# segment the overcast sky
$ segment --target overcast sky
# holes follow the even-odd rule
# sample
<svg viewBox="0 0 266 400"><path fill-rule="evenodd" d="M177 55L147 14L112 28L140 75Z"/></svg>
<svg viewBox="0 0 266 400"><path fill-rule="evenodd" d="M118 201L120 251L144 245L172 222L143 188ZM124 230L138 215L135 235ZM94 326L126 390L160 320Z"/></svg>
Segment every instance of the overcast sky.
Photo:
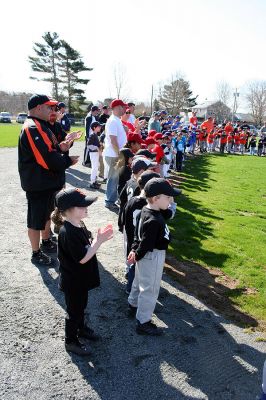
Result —
<svg viewBox="0 0 266 400"><path fill-rule="evenodd" d="M127 99L149 101L152 86L158 87L158 82L166 80L178 71L182 72L191 85L194 94L199 96L198 101L211 100L215 98L216 83L223 79L239 89L243 101L243 86L247 81L255 79L266 79L266 0L188 0L136 0L132 1L108 0L93 1L89 0L61 1L24 1L12 0L1 6L1 22L0 26L1 40L0 90L15 91L49 92L51 87L28 79L32 73L27 59L28 55L33 55L33 41L40 41L45 31L56 32L82 55L86 64L95 69L87 74L91 80L87 86L86 92L87 98L95 102L109 96L115 96L113 85L113 69L115 64L119 63L125 67L128 82L126 90Z"/></svg>

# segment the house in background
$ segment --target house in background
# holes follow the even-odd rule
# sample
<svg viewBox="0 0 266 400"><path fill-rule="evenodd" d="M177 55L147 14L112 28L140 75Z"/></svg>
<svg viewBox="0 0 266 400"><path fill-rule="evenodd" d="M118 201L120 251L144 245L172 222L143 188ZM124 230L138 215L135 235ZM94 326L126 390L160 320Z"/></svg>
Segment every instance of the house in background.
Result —
<svg viewBox="0 0 266 400"><path fill-rule="evenodd" d="M199 121L200 122L205 120L208 116L212 116L217 121L215 122L220 123L224 121L224 119L228 119L231 120L232 118L232 112L230 108L220 101L218 100L214 100L216 101L206 101L193 107L192 107L191 111L196 112L197 112L197 117Z"/></svg>

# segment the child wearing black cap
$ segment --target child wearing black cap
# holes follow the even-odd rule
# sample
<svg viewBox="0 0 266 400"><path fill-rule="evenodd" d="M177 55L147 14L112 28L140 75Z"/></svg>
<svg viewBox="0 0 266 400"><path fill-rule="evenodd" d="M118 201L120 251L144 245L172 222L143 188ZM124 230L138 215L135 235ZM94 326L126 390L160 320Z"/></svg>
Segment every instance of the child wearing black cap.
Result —
<svg viewBox="0 0 266 400"><path fill-rule="evenodd" d="M60 229L58 239L58 257L60 264L60 286L64 293L66 306L67 316L65 320L65 346L66 350L83 356L90 354L88 348L79 341L80 337L95 341L99 339L92 329L85 324L84 315L88 299L88 291L100 285L100 281L96 253L101 244L113 237L112 225L108 225L104 228L99 229L95 239L92 239L91 231L90 233L81 219L87 217L87 207L96 201L97 197L89 197L77 189L66 189L59 192L56 196L56 209L53 216L53 220L58 223L60 218L62 226Z"/></svg>
<svg viewBox="0 0 266 400"><path fill-rule="evenodd" d="M99 182L97 182L98 173L99 165L100 149L101 145L99 139L98 134L100 134L102 125L97 121L91 123L90 128L90 132L88 138L87 145L91 162L91 169L90 188L97 189L101 186Z"/></svg>
<svg viewBox="0 0 266 400"><path fill-rule="evenodd" d="M132 264L136 263L135 277L133 282L132 287L128 300L131 310L135 309L137 322L136 331L139 334L144 334L156 336L161 335L162 331L154 324L151 321L152 316L156 303L158 297L165 259L165 255L170 239L170 233L163 217L161 211L168 208L173 196L180 194L179 190L173 188L169 182L162 178L153 178L144 185L144 190L148 204L144 206L138 219L135 232L135 237L131 252L128 257L128 262Z"/></svg>

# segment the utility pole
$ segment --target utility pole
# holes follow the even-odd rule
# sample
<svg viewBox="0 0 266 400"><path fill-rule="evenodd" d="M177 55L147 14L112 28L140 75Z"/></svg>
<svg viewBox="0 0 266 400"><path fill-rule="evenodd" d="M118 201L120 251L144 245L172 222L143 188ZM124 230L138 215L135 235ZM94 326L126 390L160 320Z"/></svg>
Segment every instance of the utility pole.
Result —
<svg viewBox="0 0 266 400"><path fill-rule="evenodd" d="M152 84L151 97L151 108L150 106L151 110L150 115L152 115L153 107L153 86Z"/></svg>
<svg viewBox="0 0 266 400"><path fill-rule="evenodd" d="M236 87L234 94L233 92L234 100L232 112L232 124L234 121L234 114L236 113L238 105L237 102L237 98L238 98L240 93L236 91L238 90L237 89Z"/></svg>

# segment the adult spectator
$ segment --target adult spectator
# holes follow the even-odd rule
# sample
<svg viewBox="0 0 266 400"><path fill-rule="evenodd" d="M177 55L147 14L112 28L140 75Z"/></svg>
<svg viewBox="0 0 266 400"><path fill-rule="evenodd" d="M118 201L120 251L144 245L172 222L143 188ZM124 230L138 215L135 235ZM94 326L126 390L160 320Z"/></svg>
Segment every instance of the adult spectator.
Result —
<svg viewBox="0 0 266 400"><path fill-rule="evenodd" d="M102 111L100 115L98 121L99 119L100 124L106 124L107 121L110 116L109 113L109 109L107 105L105 105L102 107Z"/></svg>
<svg viewBox="0 0 266 400"><path fill-rule="evenodd" d="M131 131L135 131L135 126L130 121L129 123L130 114L131 116L130 111L130 110L128 107L125 111L125 112L121 117L121 121L124 126L126 130L126 132Z"/></svg>
<svg viewBox="0 0 266 400"><path fill-rule="evenodd" d="M134 114L135 110L135 104L133 102L129 102L128 104L128 108L130 112L130 113L129 117L128 122L134 125L136 118Z"/></svg>
<svg viewBox="0 0 266 400"><path fill-rule="evenodd" d="M209 134L214 128L214 122L212 117L210 115L201 125L201 129L205 129L207 134Z"/></svg>
<svg viewBox="0 0 266 400"><path fill-rule="evenodd" d="M231 134L234 130L234 128L230 121L228 121L225 126L224 129L224 130L228 136L231 135Z"/></svg>
<svg viewBox="0 0 266 400"><path fill-rule="evenodd" d="M19 138L18 149L18 166L22 188L26 193L28 205L27 220L28 234L32 249L32 256L31 261L35 264L48 266L53 264L51 257L47 256L45 253L56 252L56 245L50 238L50 216L54 206L54 200L56 192L62 189L65 183L65 170L71 165L75 164L78 160L77 156L69 156L63 153L70 148L71 143L64 141L59 144L56 138L52 132L48 127L47 123L50 119L50 115L55 112L57 101L49 99L46 95L35 94L29 99L28 104L29 114L24 124ZM42 238L42 243L40 247L40 238Z"/></svg>
<svg viewBox="0 0 266 400"><path fill-rule="evenodd" d="M112 113L106 124L105 131L105 139L104 158L107 165L109 169L108 173L106 193L105 204L106 207L112 210L116 210L118 208L115 203L118 198L117 185L118 187L118 170L114 168L118 160L119 152L124 146L126 144L127 140L126 132L123 126L120 118L125 112L125 108L129 106L119 99L117 99L112 101L111 105Z"/></svg>
<svg viewBox="0 0 266 400"><path fill-rule="evenodd" d="M153 112L153 116L150 119L148 125L148 131L153 130L155 130L157 132L161 132L161 125L159 120L160 118L160 112L155 112L157 111Z"/></svg>
<svg viewBox="0 0 266 400"><path fill-rule="evenodd" d="M71 124L70 120L69 119L66 114L66 107L65 103L61 102L59 102L57 106L58 109L57 118L63 130L66 134L70 132Z"/></svg>
<svg viewBox="0 0 266 400"><path fill-rule="evenodd" d="M196 112L192 112L192 115L189 120L190 126L195 129L196 127L197 129L197 119Z"/></svg>
<svg viewBox="0 0 266 400"><path fill-rule="evenodd" d="M91 126L92 122L96 122L98 121L99 107L95 105L93 105L87 115L85 119L85 128L86 132L85 143L84 155L83 164L84 166L88 165L89 166L90 165L89 150L88 145L88 141L90 133L92 133Z"/></svg>

